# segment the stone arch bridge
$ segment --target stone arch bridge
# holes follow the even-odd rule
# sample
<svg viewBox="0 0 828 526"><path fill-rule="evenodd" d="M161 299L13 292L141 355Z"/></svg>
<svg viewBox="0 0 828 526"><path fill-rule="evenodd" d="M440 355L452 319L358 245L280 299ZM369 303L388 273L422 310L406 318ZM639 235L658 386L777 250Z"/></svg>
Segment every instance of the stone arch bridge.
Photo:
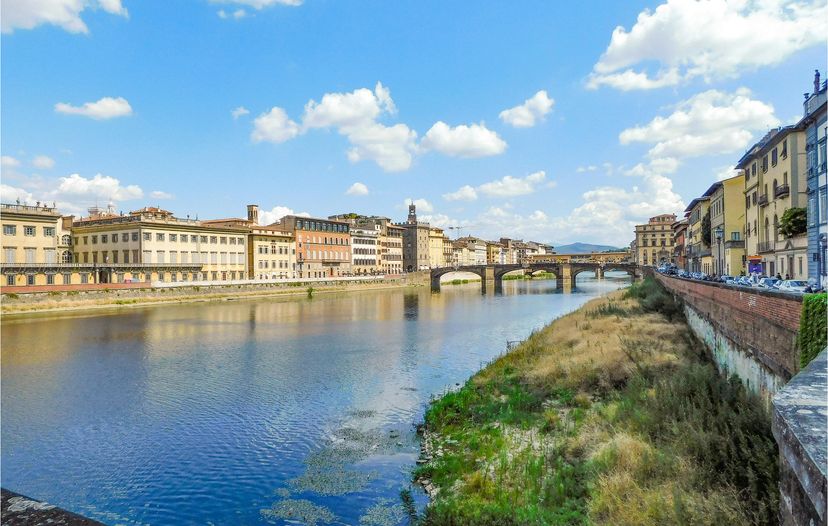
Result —
<svg viewBox="0 0 828 526"><path fill-rule="evenodd" d="M577 275L586 272L593 273L598 279L602 279L605 272L614 271L623 271L629 274L634 279L642 276L640 267L632 263L590 262L563 263L537 263L495 265L479 265L435 268L431 270L431 291L440 292L440 280L443 275L454 272L468 272L480 276L484 292L493 287L495 291L502 289L503 277L510 273L519 271L524 274L531 274L542 271L553 274L556 280L556 287L560 289L570 289L574 286Z"/></svg>

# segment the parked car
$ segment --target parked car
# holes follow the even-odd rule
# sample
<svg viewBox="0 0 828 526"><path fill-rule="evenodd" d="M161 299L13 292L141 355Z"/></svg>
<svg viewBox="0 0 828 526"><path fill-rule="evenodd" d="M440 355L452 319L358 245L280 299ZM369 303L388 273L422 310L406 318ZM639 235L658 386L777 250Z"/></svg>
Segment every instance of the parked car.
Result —
<svg viewBox="0 0 828 526"><path fill-rule="evenodd" d="M766 277L760 279L757 286L760 288L773 289L781 280L771 277Z"/></svg>
<svg viewBox="0 0 828 526"><path fill-rule="evenodd" d="M784 280L777 284L777 289L783 292L796 293L801 294L805 292L809 282L801 280Z"/></svg>
<svg viewBox="0 0 828 526"><path fill-rule="evenodd" d="M753 287L754 283L749 277L745 276L742 276L735 280L738 285L746 287Z"/></svg>

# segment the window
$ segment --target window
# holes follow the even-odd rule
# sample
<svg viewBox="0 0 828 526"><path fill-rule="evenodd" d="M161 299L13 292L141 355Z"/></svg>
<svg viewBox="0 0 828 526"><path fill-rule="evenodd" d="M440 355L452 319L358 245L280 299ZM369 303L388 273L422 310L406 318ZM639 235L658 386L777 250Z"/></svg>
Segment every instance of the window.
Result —
<svg viewBox="0 0 828 526"><path fill-rule="evenodd" d="M147 264L148 264L152 263L151 252L150 250L144 250L143 252L143 256L142 263Z"/></svg>
<svg viewBox="0 0 828 526"><path fill-rule="evenodd" d="M783 160L787 158L787 139L785 139L782 145L781 156Z"/></svg>
<svg viewBox="0 0 828 526"><path fill-rule="evenodd" d="M122 243L123 242L128 242L130 238L130 235L127 233L123 233L121 236Z"/></svg>
<svg viewBox="0 0 828 526"><path fill-rule="evenodd" d="M15 284L15 276L13 275L7 275L6 278L6 282L7 286L14 286Z"/></svg>
<svg viewBox="0 0 828 526"><path fill-rule="evenodd" d="M756 175L757 171L757 165L755 162L752 164L751 171L751 175L754 176Z"/></svg>
<svg viewBox="0 0 828 526"><path fill-rule="evenodd" d="M30 237L36 236L35 235L35 227L33 226L24 226L24 235Z"/></svg>
<svg viewBox="0 0 828 526"><path fill-rule="evenodd" d="M24 249L25 257L25 261L27 264L31 264L35 263L35 248L26 248Z"/></svg>
<svg viewBox="0 0 828 526"><path fill-rule="evenodd" d="M101 236L101 243L108 243L108 235L106 234L102 235Z"/></svg>
<svg viewBox="0 0 828 526"><path fill-rule="evenodd" d="M216 236L210 236L210 243L213 244L217 244L218 240L218 237Z"/></svg>
<svg viewBox="0 0 828 526"><path fill-rule="evenodd" d="M35 276L32 274L28 274L26 277L27 283L25 283L29 286L31 286L35 285Z"/></svg>
<svg viewBox="0 0 828 526"><path fill-rule="evenodd" d="M71 274L69 273L65 273L63 274L62 275L62 284L67 285L71 284Z"/></svg>
<svg viewBox="0 0 828 526"><path fill-rule="evenodd" d="M150 241L151 239L151 233L145 232L143 234L143 240L146 241Z"/></svg>
<svg viewBox="0 0 828 526"><path fill-rule="evenodd" d="M156 241L164 241L165 239L165 234L163 233L156 233Z"/></svg>
<svg viewBox="0 0 828 526"><path fill-rule="evenodd" d="M81 273L80 276L81 284L88 284L89 280L89 274L85 273Z"/></svg>
<svg viewBox="0 0 828 526"><path fill-rule="evenodd" d="M173 242L177 242L178 238L177 234L172 234L172 232L169 236L169 241Z"/></svg>
<svg viewBox="0 0 828 526"><path fill-rule="evenodd" d="M44 251L45 263L48 264L55 264L56 262L56 252L54 248L45 248Z"/></svg>
<svg viewBox="0 0 828 526"><path fill-rule="evenodd" d="M55 235L55 228L53 227L44 227L43 229L45 238L46 237L54 237Z"/></svg>
<svg viewBox="0 0 828 526"><path fill-rule="evenodd" d="M113 250L112 254L113 258L113 263L119 263L119 253L117 250Z"/></svg>
<svg viewBox="0 0 828 526"><path fill-rule="evenodd" d="M821 187L819 197L819 219L820 223L826 222L828 219L828 189Z"/></svg>
<svg viewBox="0 0 828 526"><path fill-rule="evenodd" d="M768 157L766 154L763 158L762 163L762 167L763 173L766 173L768 170Z"/></svg>
<svg viewBox="0 0 828 526"><path fill-rule="evenodd" d="M46 277L46 281L47 285L54 285L55 283L55 275L53 274L47 274Z"/></svg>
<svg viewBox="0 0 828 526"><path fill-rule="evenodd" d="M772 166L776 166L777 164L778 159L777 156L777 148L774 148L771 154L771 160Z"/></svg>
<svg viewBox="0 0 828 526"><path fill-rule="evenodd" d="M4 247L4 262L8 264L15 263L16 255L16 248L12 247Z"/></svg>
<svg viewBox="0 0 828 526"><path fill-rule="evenodd" d="M226 236L222 236L220 239L220 244L226 245L227 243L227 238Z"/></svg>
<svg viewBox="0 0 828 526"><path fill-rule="evenodd" d="M165 251L159 251L161 250L157 251L156 252L156 263L162 264L166 262Z"/></svg>
<svg viewBox="0 0 828 526"><path fill-rule="evenodd" d="M123 262L125 263L129 263L130 261L130 251L128 250L123 250Z"/></svg>

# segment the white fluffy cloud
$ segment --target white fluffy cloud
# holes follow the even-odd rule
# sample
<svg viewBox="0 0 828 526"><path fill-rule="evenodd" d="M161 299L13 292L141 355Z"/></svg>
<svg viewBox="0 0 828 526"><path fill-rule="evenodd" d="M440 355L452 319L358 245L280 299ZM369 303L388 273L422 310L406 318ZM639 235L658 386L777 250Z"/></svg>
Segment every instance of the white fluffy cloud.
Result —
<svg viewBox="0 0 828 526"><path fill-rule="evenodd" d="M243 9L238 9L229 14L225 10L221 9L217 13L220 18L225 19L234 18L232 19L238 20L244 18L248 13Z"/></svg>
<svg viewBox="0 0 828 526"><path fill-rule="evenodd" d="M417 199L407 198L404 202L404 207L406 211L409 205L413 203L416 207L416 209L418 216L422 213L428 214L434 211L432 204L425 199Z"/></svg>
<svg viewBox="0 0 828 526"><path fill-rule="evenodd" d="M597 171L598 167L595 165L588 165L584 166L579 166L576 170L577 173L592 172Z"/></svg>
<svg viewBox="0 0 828 526"><path fill-rule="evenodd" d="M544 118L551 110L554 104L554 100L550 98L545 90L540 90L530 98L525 100L523 104L514 107L500 112L499 116L502 121L514 127L531 127Z"/></svg>
<svg viewBox="0 0 828 526"><path fill-rule="evenodd" d="M469 185L465 185L454 192L443 194L443 198L448 201L473 201L477 199L479 194L494 198L515 197L533 193L544 180L546 176L545 171L538 171L521 178L519 178L508 175L500 179L481 184L475 188ZM554 182L549 182L546 186L551 188L555 186Z"/></svg>
<svg viewBox="0 0 828 526"><path fill-rule="evenodd" d="M0 200L4 203L13 203L19 200L22 203L34 203L35 199L32 193L22 188L15 187L5 184L0 184Z"/></svg>
<svg viewBox="0 0 828 526"><path fill-rule="evenodd" d="M539 171L528 175L523 178L517 178L508 175L499 180L488 182L483 184L478 187L478 191L483 194L490 197L512 197L530 194L534 192L537 186L544 181L546 175L544 171Z"/></svg>
<svg viewBox="0 0 828 526"><path fill-rule="evenodd" d="M259 225L269 225L275 223L285 216L290 215L294 215L306 217L310 215L306 212L297 213L291 208L277 205L270 210L260 210L259 215Z"/></svg>
<svg viewBox="0 0 828 526"><path fill-rule="evenodd" d="M82 12L88 8L99 8L107 13L124 17L128 17L128 10L123 7L120 0L98 0L97 2L89 0L2 0L2 33L11 33L16 29L32 29L43 24L56 25L71 33L88 33L88 28L80 16Z"/></svg>
<svg viewBox="0 0 828 526"><path fill-rule="evenodd" d="M118 201L140 199L144 195L142 189L136 185L122 185L119 180L113 177L97 174L91 178L85 178L76 173L68 176L59 178L59 183L57 189L58 194L69 196L82 196L88 198L98 198L102 200L113 200Z"/></svg>
<svg viewBox="0 0 828 526"><path fill-rule="evenodd" d="M97 120L103 120L132 115L132 109L128 101L121 97L114 98L110 97L103 97L97 101L84 103L82 106L76 106L66 103L57 103L54 108L56 112L71 115L78 115L88 117Z"/></svg>
<svg viewBox="0 0 828 526"><path fill-rule="evenodd" d="M240 106L231 111L231 114L234 120L235 120L241 117L249 114L250 112L248 109L243 106Z"/></svg>
<svg viewBox="0 0 828 526"><path fill-rule="evenodd" d="M460 125L453 128L442 121L438 121L428 131L421 142L421 147L425 150L434 150L449 156L469 158L491 156L503 153L508 145L494 131L490 130L483 124Z"/></svg>
<svg viewBox="0 0 828 526"><path fill-rule="evenodd" d="M639 14L636 23L629 31L620 26L614 30L608 47L594 67L587 84L591 89L605 85L623 90L650 89L674 85L691 78L701 77L706 81L737 76L742 72L780 63L797 51L813 45L825 45L825 21L828 16L828 6L824 0L769 0L757 1L735 0L668 0L653 11L646 9ZM646 64L658 64L656 71L646 71Z"/></svg>
<svg viewBox="0 0 828 526"><path fill-rule="evenodd" d="M444 194L442 196L445 200L450 201L472 201L476 200L478 196L476 190L472 186L468 185L464 185L456 191Z"/></svg>
<svg viewBox="0 0 828 526"><path fill-rule="evenodd" d="M733 93L711 90L700 93L678 104L672 113L666 117L657 116L647 124L623 130L618 137L622 145L637 142L654 144L648 153L651 158L673 157L680 158L712 154L731 153L744 149L752 139L754 133L780 124L771 105L751 98L751 92L743 87Z"/></svg>
<svg viewBox="0 0 828 526"><path fill-rule="evenodd" d="M44 155L40 155L35 157L32 161L33 166L39 169L50 169L54 167L55 161L51 158Z"/></svg>
<svg viewBox="0 0 828 526"><path fill-rule="evenodd" d="M174 197L173 195L167 192L158 190L157 190L150 192L150 197L151 197L155 199L159 199L166 200L173 199Z"/></svg>
<svg viewBox="0 0 828 526"><path fill-rule="evenodd" d="M303 2L303 0L212 0L213 2L218 3L234 4L247 6L259 10L275 5L294 6L300 6Z"/></svg>
<svg viewBox="0 0 828 526"><path fill-rule="evenodd" d="M354 182L348 189L345 193L349 195L359 196L368 195L369 193L368 187L364 184L360 182Z"/></svg>
<svg viewBox="0 0 828 526"><path fill-rule="evenodd" d="M12 156L3 155L0 159L0 166L4 169L12 169L20 166L20 161Z"/></svg>
<svg viewBox="0 0 828 526"><path fill-rule="evenodd" d="M299 126L289 118L285 110L279 107L273 107L269 112L261 114L254 121L254 128L251 134L251 140L255 143L266 141L273 143L281 143L296 137L299 133Z"/></svg>

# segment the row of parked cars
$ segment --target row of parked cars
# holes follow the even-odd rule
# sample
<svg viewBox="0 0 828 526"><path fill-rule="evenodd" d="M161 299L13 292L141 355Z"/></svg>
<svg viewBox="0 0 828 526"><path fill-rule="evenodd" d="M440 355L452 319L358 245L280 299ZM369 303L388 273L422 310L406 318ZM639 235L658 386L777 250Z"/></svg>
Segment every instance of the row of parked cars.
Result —
<svg viewBox="0 0 828 526"><path fill-rule="evenodd" d="M675 265L663 265L656 268L658 272L669 275L674 275L682 278L723 283L735 286L759 288L797 294L801 294L820 291L821 290L807 281L801 280L793 280L789 279L785 280L779 278L763 276L731 276L727 275L717 276L713 276L700 272L690 272L686 270L677 268Z"/></svg>

